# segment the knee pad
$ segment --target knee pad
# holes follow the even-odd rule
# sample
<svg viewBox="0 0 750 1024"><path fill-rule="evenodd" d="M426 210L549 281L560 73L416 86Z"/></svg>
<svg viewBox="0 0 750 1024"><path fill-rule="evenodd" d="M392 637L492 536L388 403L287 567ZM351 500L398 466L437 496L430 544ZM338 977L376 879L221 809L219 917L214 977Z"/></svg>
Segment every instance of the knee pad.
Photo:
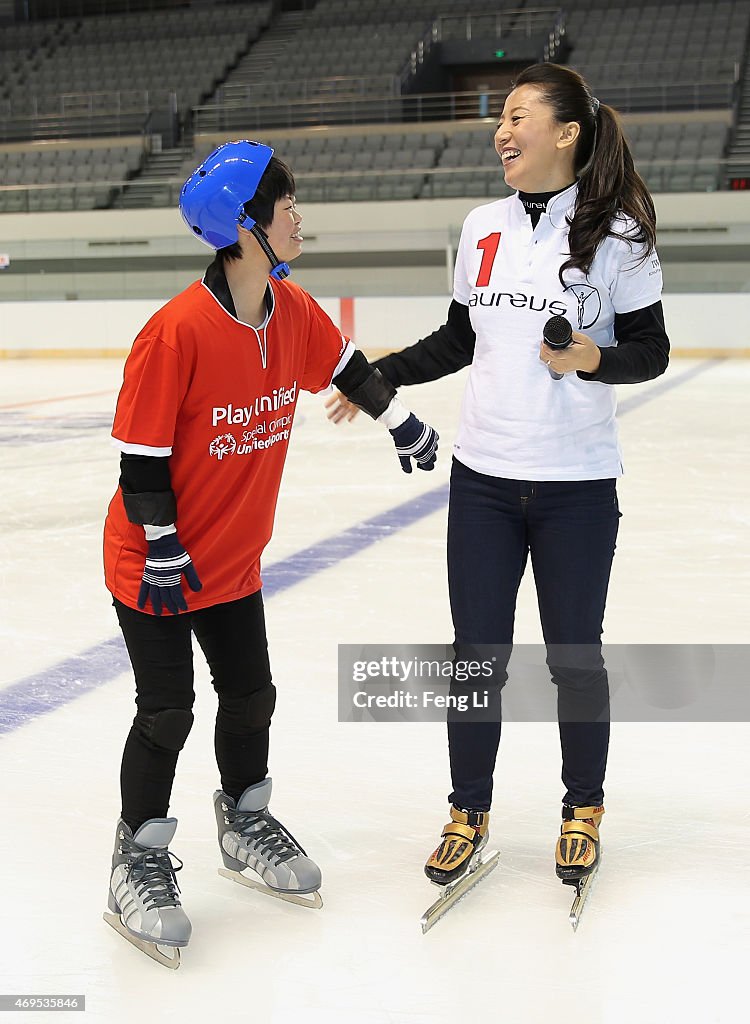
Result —
<svg viewBox="0 0 750 1024"><path fill-rule="evenodd" d="M133 724L134 728L149 742L154 746L176 752L181 751L193 725L193 711L186 709L166 709L155 713L150 714L139 711L136 715Z"/></svg>
<svg viewBox="0 0 750 1024"><path fill-rule="evenodd" d="M276 689L272 682L249 695L240 697L220 697L217 718L217 722L226 732L243 733L261 730L268 727L275 707L276 699Z"/></svg>

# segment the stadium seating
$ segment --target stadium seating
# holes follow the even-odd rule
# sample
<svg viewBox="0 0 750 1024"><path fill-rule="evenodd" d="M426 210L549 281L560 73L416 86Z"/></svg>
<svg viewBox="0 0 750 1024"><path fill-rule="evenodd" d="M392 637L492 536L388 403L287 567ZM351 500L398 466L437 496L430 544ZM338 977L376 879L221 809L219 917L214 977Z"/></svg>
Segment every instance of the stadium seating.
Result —
<svg viewBox="0 0 750 1024"><path fill-rule="evenodd" d="M17 212L38 209L52 210L104 208L109 206L120 184L137 172L144 160L144 149L141 143L121 144L114 140L111 146L50 146L21 150L0 150L0 179L5 186L39 186L32 191L0 191L0 212Z"/></svg>
<svg viewBox="0 0 750 1024"><path fill-rule="evenodd" d="M176 94L178 108L186 111L208 94L236 60L258 36L270 17L270 1L263 4L233 6L231 29L215 9L195 10L191 8L96 17L54 24L62 27L57 33L48 21L30 26L17 25L1 33L8 48L32 41L35 49L19 49L14 59L0 64L0 114L20 116L59 112L62 98L69 94L150 92L166 96Z"/></svg>
<svg viewBox="0 0 750 1024"><path fill-rule="evenodd" d="M262 121L249 126L248 112L278 103L282 119L290 116L283 103L304 98L323 123L349 126L315 133L291 126L279 151L293 166L303 201L501 195L506 191L492 142L492 122L473 127L459 118L477 118L477 104L430 130L430 123L393 125L370 95L398 94L414 46L432 27L472 25L474 31L509 33L537 9L521 0L414 0L405 8L400 0L319 0L311 11L280 15L269 0L216 5L3 25L0 34L0 139L27 138L0 150L0 211L90 208L119 205L125 182L137 205L136 182L154 182L147 204L173 203L180 183L214 145L220 129L225 137L262 136L275 125ZM714 190L722 187L740 65L744 65L750 19L750 2L740 0L611 6L607 0L565 0L569 63L582 72L601 100L632 112L624 120L637 167L653 191ZM149 157L154 110L177 97L178 146L162 164ZM195 116L211 97L222 114L221 125L209 139L191 141L191 128L204 132ZM143 140L104 138L110 132L132 132L134 123ZM2 132L7 124L28 126L26 137ZM363 100L337 110L337 104L354 95ZM262 72L248 78L257 56ZM27 141L35 136L47 139L43 146Z"/></svg>

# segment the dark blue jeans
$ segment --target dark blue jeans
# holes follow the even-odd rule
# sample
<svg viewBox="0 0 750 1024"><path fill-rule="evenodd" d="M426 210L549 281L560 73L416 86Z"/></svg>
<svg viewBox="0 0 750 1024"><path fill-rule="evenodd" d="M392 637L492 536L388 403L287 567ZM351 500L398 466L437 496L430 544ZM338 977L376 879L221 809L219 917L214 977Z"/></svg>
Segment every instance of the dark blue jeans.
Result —
<svg viewBox="0 0 750 1024"><path fill-rule="evenodd" d="M448 715L448 739L453 790L449 799L460 807L482 810L490 809L494 768L500 737L500 689L507 680L506 667L511 651L518 588L530 554L552 680L558 687L564 802L580 805L602 804L609 735L608 682L601 654L603 617L620 516L614 479L534 482L492 477L473 471L454 459L451 477L448 532L448 578L457 658L472 658L472 645L498 645L501 652L493 681L494 721L464 722ZM568 671L553 654L554 645L584 645L590 662L588 671ZM576 722L575 709L582 699L588 709L595 706L599 713Z"/></svg>

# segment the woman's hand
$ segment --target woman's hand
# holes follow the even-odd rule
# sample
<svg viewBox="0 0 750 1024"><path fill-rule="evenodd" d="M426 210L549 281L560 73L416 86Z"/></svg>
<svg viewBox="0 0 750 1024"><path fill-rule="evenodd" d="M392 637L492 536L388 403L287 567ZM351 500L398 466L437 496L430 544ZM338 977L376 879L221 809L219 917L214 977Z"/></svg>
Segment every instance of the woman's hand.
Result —
<svg viewBox="0 0 750 1024"><path fill-rule="evenodd" d="M356 417L359 412L359 407L348 401L340 392L336 391L325 402L325 407L327 411L327 418L336 424L345 419L350 422Z"/></svg>
<svg viewBox="0 0 750 1024"><path fill-rule="evenodd" d="M591 337L579 332L572 332L573 342L567 349L557 350L550 347L543 341L540 347L540 360L546 364L551 370L563 374L578 370L589 373L594 373L599 368L601 357L600 350Z"/></svg>

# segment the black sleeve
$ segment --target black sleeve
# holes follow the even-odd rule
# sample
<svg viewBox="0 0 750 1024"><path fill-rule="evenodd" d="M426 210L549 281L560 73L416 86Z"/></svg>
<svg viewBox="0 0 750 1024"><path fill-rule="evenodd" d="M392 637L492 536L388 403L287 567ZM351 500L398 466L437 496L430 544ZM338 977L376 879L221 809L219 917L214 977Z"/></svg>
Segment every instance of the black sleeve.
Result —
<svg viewBox="0 0 750 1024"><path fill-rule="evenodd" d="M120 464L121 471L119 483L123 491L127 493L136 493L171 489L171 479L168 458L133 454L121 453Z"/></svg>
<svg viewBox="0 0 750 1024"><path fill-rule="evenodd" d="M175 522L177 512L175 496L171 488L171 481L168 458L121 453L119 482L127 515L130 522L143 525L167 526Z"/></svg>
<svg viewBox="0 0 750 1024"><path fill-rule="evenodd" d="M433 381L470 365L473 359L476 337L470 321L468 307L454 300L450 304L447 322L434 332L407 348L376 360L372 364L396 387Z"/></svg>
<svg viewBox="0 0 750 1024"><path fill-rule="evenodd" d="M640 383L657 377L666 371L669 360L670 343L665 328L662 303L659 301L649 306L629 313L615 314L614 333L618 345L601 349L601 363L596 373L576 372L580 378L610 384Z"/></svg>
<svg viewBox="0 0 750 1024"><path fill-rule="evenodd" d="M379 370L369 363L361 351L356 349L341 372L334 377L332 382L347 399L362 409L375 420L386 411L396 393L394 386L385 378Z"/></svg>

